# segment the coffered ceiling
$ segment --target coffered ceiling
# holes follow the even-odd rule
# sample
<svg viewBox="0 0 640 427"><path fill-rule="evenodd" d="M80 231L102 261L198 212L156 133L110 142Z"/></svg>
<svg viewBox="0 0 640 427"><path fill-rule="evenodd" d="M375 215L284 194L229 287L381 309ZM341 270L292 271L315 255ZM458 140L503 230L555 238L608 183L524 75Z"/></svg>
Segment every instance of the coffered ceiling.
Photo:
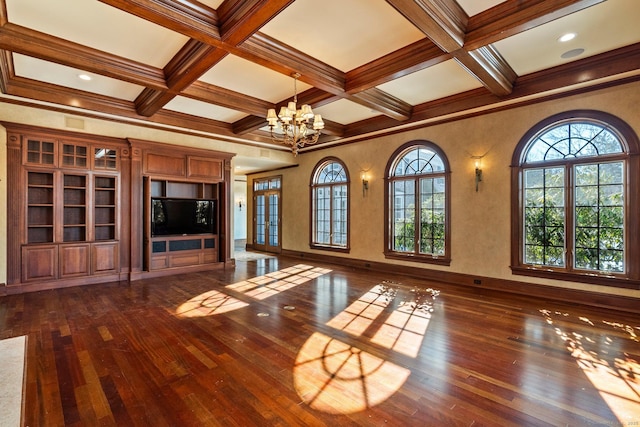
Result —
<svg viewBox="0 0 640 427"><path fill-rule="evenodd" d="M183 0L1 0L0 45L0 102L33 105L81 116L100 117L204 135L229 142L275 148L268 135L265 117L268 108L277 108L293 98L293 73L300 73L298 101L311 104L327 123L321 144L354 143L368 136L567 92L640 79L640 0ZM558 39L568 32L576 36L565 43Z"/></svg>

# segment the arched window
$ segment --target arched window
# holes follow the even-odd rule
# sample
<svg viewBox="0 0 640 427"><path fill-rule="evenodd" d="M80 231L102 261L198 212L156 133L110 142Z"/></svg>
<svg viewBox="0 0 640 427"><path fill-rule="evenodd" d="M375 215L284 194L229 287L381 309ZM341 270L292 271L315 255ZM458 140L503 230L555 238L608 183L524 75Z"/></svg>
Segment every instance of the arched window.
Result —
<svg viewBox="0 0 640 427"><path fill-rule="evenodd" d="M449 167L445 155L435 144L425 141L413 141L402 146L393 154L387 166L386 177L386 187L388 207L385 211L385 223L387 224L385 248L385 257L450 265L449 210Z"/></svg>
<svg viewBox="0 0 640 427"><path fill-rule="evenodd" d="M349 180L347 171L343 163L335 158L325 158L315 167L311 182L312 216L311 247L318 249L348 250L349 244L349 209L348 186Z"/></svg>
<svg viewBox="0 0 640 427"><path fill-rule="evenodd" d="M628 184L638 181L638 139L627 124L608 114L592 111L576 111L554 116L538 124L523 137L514 154L512 184L514 193L512 212L513 229L512 244L512 269L515 273L601 284L619 285L638 278L638 190Z"/></svg>

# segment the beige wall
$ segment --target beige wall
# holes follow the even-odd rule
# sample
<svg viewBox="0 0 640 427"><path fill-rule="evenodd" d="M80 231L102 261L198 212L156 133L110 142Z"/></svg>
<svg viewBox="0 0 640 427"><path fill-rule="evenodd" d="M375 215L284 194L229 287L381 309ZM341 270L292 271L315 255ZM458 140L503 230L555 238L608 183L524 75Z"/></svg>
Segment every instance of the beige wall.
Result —
<svg viewBox="0 0 640 427"><path fill-rule="evenodd" d="M383 262L384 228L384 170L389 157L398 146L411 140L422 139L434 142L444 150L451 167L452 263L449 267L404 263L408 265L460 273L576 289L590 290L619 295L637 296L637 291L600 286L538 279L512 275L509 268L510 256L510 182L510 161L515 146L524 133L542 119L559 112L576 109L595 109L612 113L628 123L640 135L640 116L636 113L640 101L640 82L614 88L494 113L355 143L301 154L296 159L300 166L255 176L283 175L283 249L309 252L309 182L311 171L318 161L328 155L337 156L345 162L351 176L351 252L348 257ZM260 156L260 149L202 138L95 119L85 119L85 132L116 137L125 137ZM65 115L0 102L0 121L22 123L65 130ZM6 132L0 132L0 201L0 283L6 282L6 156ZM484 172L479 192L475 193L473 156L485 154L482 167ZM360 173L363 169L368 170L370 184L366 198L362 196ZM247 239L251 243L252 231L248 226ZM247 197L247 209L251 208L251 197Z"/></svg>
<svg viewBox="0 0 640 427"><path fill-rule="evenodd" d="M637 113L637 107L640 103L640 84L635 83L615 88L508 110L377 138L364 142L305 153L299 156L300 167L287 169L277 172L283 176L283 249L305 252L315 252L309 249L309 184L311 173L318 161L329 155L339 157L347 166L352 182L350 189L351 211L351 252L347 255L332 255L383 262L398 262L386 260L383 254L384 244L384 174L387 161L396 148L406 142L417 139L429 140L444 150L451 166L451 233L452 261L450 267L401 262L401 264L473 275L638 297L637 291L584 284L545 280L512 275L510 268L510 164L514 148L524 134L539 121L559 112L576 109L594 109L609 112L626 121L640 135L640 117ZM482 160L483 178L479 191L475 193L473 156L486 154ZM364 168L370 176L368 194L363 199L360 172ZM251 229L248 238L253 238Z"/></svg>

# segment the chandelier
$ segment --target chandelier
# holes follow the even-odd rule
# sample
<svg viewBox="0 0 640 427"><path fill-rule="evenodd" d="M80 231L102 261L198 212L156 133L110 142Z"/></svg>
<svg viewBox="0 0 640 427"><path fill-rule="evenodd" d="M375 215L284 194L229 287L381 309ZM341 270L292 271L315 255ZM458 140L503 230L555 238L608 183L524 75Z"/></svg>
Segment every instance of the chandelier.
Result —
<svg viewBox="0 0 640 427"><path fill-rule="evenodd" d="M299 72L291 75L294 79L294 94L293 101L290 101L286 107L282 106L277 116L275 109L269 109L266 117L270 131L271 137L274 142L290 146L294 155L297 156L298 150L306 145L311 145L317 142L324 126L321 115L314 114L311 108L308 104L304 104L297 110L297 80L300 76Z"/></svg>

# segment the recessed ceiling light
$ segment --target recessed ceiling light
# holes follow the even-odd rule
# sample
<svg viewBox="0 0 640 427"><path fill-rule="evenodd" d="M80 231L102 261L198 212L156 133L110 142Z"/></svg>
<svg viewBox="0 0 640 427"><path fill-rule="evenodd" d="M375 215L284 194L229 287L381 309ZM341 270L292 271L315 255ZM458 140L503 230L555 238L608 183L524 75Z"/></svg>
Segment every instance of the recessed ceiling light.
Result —
<svg viewBox="0 0 640 427"><path fill-rule="evenodd" d="M560 42L567 42L575 38L577 34L573 33L567 33L558 38L559 43Z"/></svg>
<svg viewBox="0 0 640 427"><path fill-rule="evenodd" d="M576 48L578 49L573 49L566 52L561 55L561 58L565 59L569 59L580 55L583 53L584 53L585 49L581 48Z"/></svg>
<svg viewBox="0 0 640 427"><path fill-rule="evenodd" d="M82 80L88 81L92 80L91 76L90 76L86 74L80 74L79 73L78 78Z"/></svg>

